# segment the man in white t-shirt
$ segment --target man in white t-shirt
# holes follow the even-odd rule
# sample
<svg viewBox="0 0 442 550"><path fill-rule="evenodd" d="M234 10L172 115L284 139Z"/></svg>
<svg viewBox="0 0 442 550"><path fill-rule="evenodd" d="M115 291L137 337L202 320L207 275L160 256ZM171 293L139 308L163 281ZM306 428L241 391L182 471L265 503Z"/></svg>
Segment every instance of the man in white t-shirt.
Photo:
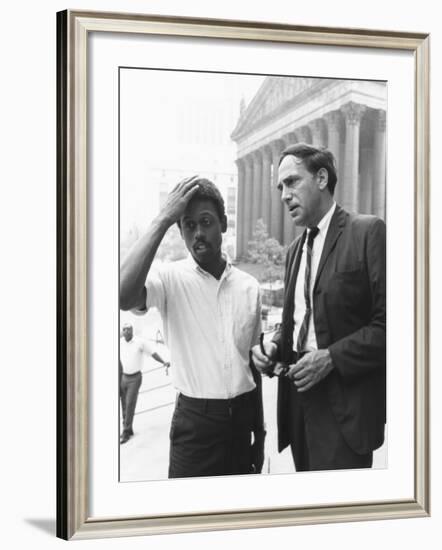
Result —
<svg viewBox="0 0 442 550"><path fill-rule="evenodd" d="M120 395L123 418L123 430L120 437L120 443L124 444L134 435L133 428L133 421L138 395L139 389L142 383L142 366L143 356L152 357L167 368L170 364L165 361L145 342L133 335L133 326L129 323L125 323L122 328L123 336L120 343L120 366L121 370L120 385Z"/></svg>
<svg viewBox="0 0 442 550"><path fill-rule="evenodd" d="M224 201L217 187L206 179L194 177L181 181L170 194L163 208L146 233L134 245L121 267L120 288L120 308L145 312L151 307L157 307L163 319L166 341L171 353L173 384L178 394L170 432L169 478L243 474L261 471L264 454L264 430L260 376L250 365L250 348L258 341L261 330L259 285L256 279L232 266L221 251L222 235L227 229ZM187 259L162 265L158 270L150 267L165 233L174 223L178 223L181 235L190 254Z"/></svg>

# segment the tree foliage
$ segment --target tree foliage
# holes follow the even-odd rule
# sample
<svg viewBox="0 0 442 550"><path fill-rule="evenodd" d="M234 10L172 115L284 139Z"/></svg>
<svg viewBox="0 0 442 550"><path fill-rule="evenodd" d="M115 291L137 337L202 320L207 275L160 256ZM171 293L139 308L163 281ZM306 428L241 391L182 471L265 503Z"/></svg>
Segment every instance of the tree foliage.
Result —
<svg viewBox="0 0 442 550"><path fill-rule="evenodd" d="M155 257L158 259L165 261L175 261L183 259L187 256L187 250L178 228L175 223L166 233L159 247Z"/></svg>
<svg viewBox="0 0 442 550"><path fill-rule="evenodd" d="M286 250L276 239L269 237L267 227L263 220L259 219L255 227L252 237L248 244L247 261L263 266L259 278L260 282L274 282L283 278Z"/></svg>

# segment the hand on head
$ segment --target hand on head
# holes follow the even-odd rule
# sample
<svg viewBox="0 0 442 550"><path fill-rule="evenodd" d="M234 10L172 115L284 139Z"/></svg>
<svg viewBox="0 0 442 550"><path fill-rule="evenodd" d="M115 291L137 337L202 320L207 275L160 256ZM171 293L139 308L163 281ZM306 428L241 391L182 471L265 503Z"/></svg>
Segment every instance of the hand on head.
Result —
<svg viewBox="0 0 442 550"><path fill-rule="evenodd" d="M196 175L186 178L179 182L169 194L163 207L161 213L163 216L167 218L171 225L179 220L181 216L184 212L191 198L198 188L198 184L199 176Z"/></svg>

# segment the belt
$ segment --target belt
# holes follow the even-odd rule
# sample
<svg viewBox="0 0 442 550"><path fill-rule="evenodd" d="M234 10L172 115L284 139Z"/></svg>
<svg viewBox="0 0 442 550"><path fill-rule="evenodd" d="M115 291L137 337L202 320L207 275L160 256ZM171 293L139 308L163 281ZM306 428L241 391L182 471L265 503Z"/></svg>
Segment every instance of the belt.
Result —
<svg viewBox="0 0 442 550"><path fill-rule="evenodd" d="M179 405L188 406L201 411L206 412L218 413L229 412L234 408L240 408L251 401L254 390L241 394L233 398L227 399L215 399L197 398L189 397L181 393L178 395L177 404Z"/></svg>
<svg viewBox="0 0 442 550"><path fill-rule="evenodd" d="M135 376L141 374L141 371L137 371L137 372L129 374L124 372L123 373L124 376L126 376L130 377Z"/></svg>

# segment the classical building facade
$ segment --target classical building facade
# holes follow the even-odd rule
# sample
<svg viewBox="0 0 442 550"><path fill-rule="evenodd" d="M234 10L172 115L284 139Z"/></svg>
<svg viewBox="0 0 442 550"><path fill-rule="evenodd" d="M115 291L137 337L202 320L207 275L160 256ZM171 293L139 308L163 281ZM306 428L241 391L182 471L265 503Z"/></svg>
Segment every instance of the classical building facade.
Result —
<svg viewBox="0 0 442 550"><path fill-rule="evenodd" d="M284 148L291 144L302 141L318 146L327 146L336 157L338 178L335 196L338 203L348 210L375 214L385 219L386 145L386 107L387 103L386 86L385 82L285 77L267 77L248 106L243 109L232 136L237 145L238 192L237 209L237 259L244 256L258 219L262 219L266 224L270 235L286 246L300 230L294 226L286 208L281 202L279 192L276 187L279 157Z"/></svg>

